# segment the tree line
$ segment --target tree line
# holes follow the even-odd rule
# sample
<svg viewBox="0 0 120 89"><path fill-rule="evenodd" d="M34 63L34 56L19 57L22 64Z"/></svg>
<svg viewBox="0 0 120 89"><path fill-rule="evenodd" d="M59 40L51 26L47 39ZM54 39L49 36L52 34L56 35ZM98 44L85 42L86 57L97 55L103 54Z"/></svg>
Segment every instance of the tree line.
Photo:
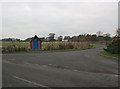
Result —
<svg viewBox="0 0 120 89"><path fill-rule="evenodd" d="M93 34L81 34L77 36L71 36L73 37L69 36L63 36L65 37L61 36L58 36L56 40L55 38L55 33L49 33L48 37L44 38L46 37L40 38L43 42L50 42L59 41L63 41L78 42L89 41L93 42L100 41L111 41L112 39L112 38L119 37L120 39L120 29L119 27L116 31L116 35L113 37L111 37L111 34L109 33L105 33L104 35L102 31L98 31L97 33ZM28 38L24 40L23 40L12 38L10 38L2 39L2 41L12 41L27 42L31 42L29 41L33 38L31 37L32 38Z"/></svg>

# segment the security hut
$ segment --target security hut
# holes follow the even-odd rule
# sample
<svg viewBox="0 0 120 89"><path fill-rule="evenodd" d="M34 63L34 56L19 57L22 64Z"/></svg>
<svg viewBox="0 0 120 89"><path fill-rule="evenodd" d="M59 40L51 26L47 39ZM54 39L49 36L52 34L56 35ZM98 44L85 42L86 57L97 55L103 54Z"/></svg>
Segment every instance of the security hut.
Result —
<svg viewBox="0 0 120 89"><path fill-rule="evenodd" d="M30 45L31 49L36 50L40 50L42 45L41 46L42 41L40 40L41 39L36 36L38 35L35 35L30 42Z"/></svg>

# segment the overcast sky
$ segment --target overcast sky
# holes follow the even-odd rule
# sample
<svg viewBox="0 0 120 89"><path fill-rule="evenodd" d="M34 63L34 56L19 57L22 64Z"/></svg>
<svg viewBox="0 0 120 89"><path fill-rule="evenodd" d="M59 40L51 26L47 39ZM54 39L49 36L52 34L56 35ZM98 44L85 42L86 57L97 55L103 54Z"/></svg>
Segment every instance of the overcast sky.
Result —
<svg viewBox="0 0 120 89"><path fill-rule="evenodd" d="M28 37L33 37L35 34L39 36L40 37L47 37L49 33L55 33L57 37L58 36L62 35L63 36L67 35L71 36L76 35L87 33L93 34L100 30L101 31L104 33L109 33L113 36L115 35L115 31L118 27L118 3L116 2L35 2L29 3L31 2L26 3L24 2L14 3L10 2L12 3L2 3L2 32L2 38L12 37L17 38L24 39Z"/></svg>

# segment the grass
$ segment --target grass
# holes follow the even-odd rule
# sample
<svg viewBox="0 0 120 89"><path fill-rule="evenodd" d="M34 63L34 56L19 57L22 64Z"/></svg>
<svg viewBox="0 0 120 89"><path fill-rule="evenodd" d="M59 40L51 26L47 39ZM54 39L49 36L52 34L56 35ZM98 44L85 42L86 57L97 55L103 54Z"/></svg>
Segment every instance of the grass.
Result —
<svg viewBox="0 0 120 89"><path fill-rule="evenodd" d="M53 46L57 46L62 42L42 42L42 49L47 47L47 45L49 45L53 44Z"/></svg>
<svg viewBox="0 0 120 89"><path fill-rule="evenodd" d="M15 53L34 53L47 52L60 52L71 51L75 51L86 50L84 49L63 49L59 50L34 50L24 51L12 52ZM93 47L92 46L92 48L93 48Z"/></svg>
<svg viewBox="0 0 120 89"><path fill-rule="evenodd" d="M94 45L90 45L90 48L96 48L98 46Z"/></svg>
<svg viewBox="0 0 120 89"><path fill-rule="evenodd" d="M2 48L0 46L0 52L2 52Z"/></svg>
<svg viewBox="0 0 120 89"><path fill-rule="evenodd" d="M20 46L25 47L30 47L30 42L2 42L2 47L6 47L16 45L14 46L19 46L22 47ZM56 46L58 46L60 42L42 42L42 48L45 48L48 44L52 44Z"/></svg>
<svg viewBox="0 0 120 89"><path fill-rule="evenodd" d="M112 54L105 51L101 51L100 54L105 55L109 57L113 57L118 59L119 57L120 59L120 54Z"/></svg>
<svg viewBox="0 0 120 89"><path fill-rule="evenodd" d="M31 45L30 44L29 42L2 42L2 47L6 47L14 45L19 46L23 46L27 47Z"/></svg>
<svg viewBox="0 0 120 89"><path fill-rule="evenodd" d="M14 46L18 46L22 47L20 46L25 47L30 47L30 42L2 42L1 46L2 44L2 47L6 47L16 45ZM63 42L42 42L42 49L46 48L47 45L50 45L57 46L61 43Z"/></svg>

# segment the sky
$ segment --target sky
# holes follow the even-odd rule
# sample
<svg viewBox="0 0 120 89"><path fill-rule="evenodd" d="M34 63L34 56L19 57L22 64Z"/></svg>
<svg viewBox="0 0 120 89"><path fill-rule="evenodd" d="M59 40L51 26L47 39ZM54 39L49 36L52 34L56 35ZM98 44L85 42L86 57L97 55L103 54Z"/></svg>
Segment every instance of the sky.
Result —
<svg viewBox="0 0 120 89"><path fill-rule="evenodd" d="M118 27L118 2L5 2L0 5L2 9L2 38L9 38L7 37L16 38L25 39L29 37L34 37L32 36L37 35L40 37L46 37L50 34L48 33L53 33L57 34L55 36L57 37L61 35L64 36L70 36L84 34L88 34L86 33L93 34L97 32L97 31L101 31L104 33L110 33L112 37L113 36L115 35L115 32Z"/></svg>

